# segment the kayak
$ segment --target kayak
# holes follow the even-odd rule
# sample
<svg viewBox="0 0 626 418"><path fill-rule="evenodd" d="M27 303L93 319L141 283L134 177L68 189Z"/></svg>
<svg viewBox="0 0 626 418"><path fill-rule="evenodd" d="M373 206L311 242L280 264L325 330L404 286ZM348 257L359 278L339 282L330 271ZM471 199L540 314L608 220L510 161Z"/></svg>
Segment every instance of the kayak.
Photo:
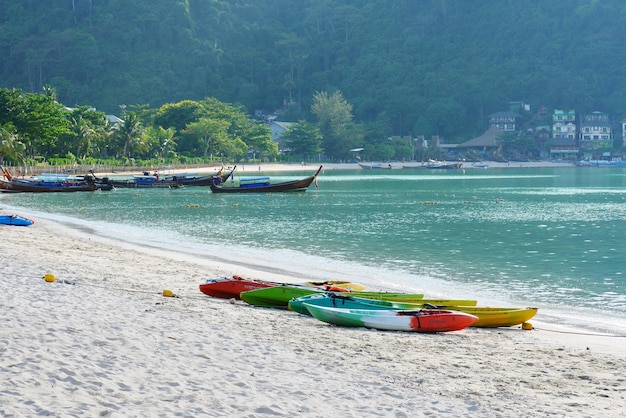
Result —
<svg viewBox="0 0 626 418"><path fill-rule="evenodd" d="M217 277L207 279L205 283L200 284L199 288L201 292L209 296L228 299L232 298L239 299L242 292L271 287L284 285L284 283L252 279L246 279L236 274L231 277ZM365 288L363 285L345 281L320 281L316 282L307 282L297 286L312 286L331 290L343 290L347 289L354 290L360 290Z"/></svg>
<svg viewBox="0 0 626 418"><path fill-rule="evenodd" d="M301 284L307 286L319 287L320 288L327 291L335 291L342 292L346 290L353 291L364 291L367 287L359 283L337 280L329 280L327 281L310 281Z"/></svg>
<svg viewBox="0 0 626 418"><path fill-rule="evenodd" d="M277 286L243 292L240 295L241 299L250 304L256 306L288 309L288 304L291 299L318 293L323 293L325 290L316 287L285 285ZM350 294L358 297L377 300L389 300L409 302L416 302L423 298L423 294L398 293L384 292L374 292L358 291L356 292L350 292Z"/></svg>
<svg viewBox="0 0 626 418"><path fill-rule="evenodd" d="M342 294L338 294L330 292L325 293L317 293L290 300L288 303L288 309L302 314L311 315L308 311L302 304L306 302L320 306L328 306L345 308L366 309L373 309L373 308L402 310L419 309L427 308L431 306L444 306L448 307L453 306L464 306L471 307L477 304L477 300L445 299L419 299L418 302L401 302L385 300L376 300L353 296L356 293Z"/></svg>
<svg viewBox="0 0 626 418"><path fill-rule="evenodd" d="M327 307L304 303L306 307L316 319L334 325L348 327L362 327L393 331L404 331L426 333L446 332L463 330L478 321L477 317L463 312L432 309L412 310L376 310Z"/></svg>
<svg viewBox="0 0 626 418"><path fill-rule="evenodd" d="M35 222L31 220L17 215L0 215L0 224L8 225L21 226L29 226L31 225Z"/></svg>
<svg viewBox="0 0 626 418"><path fill-rule="evenodd" d="M514 308L480 307L445 307L444 309L456 310L474 315L478 317L479 321L471 326L486 328L505 327L509 327L522 324L535 316L538 310L537 308Z"/></svg>
<svg viewBox="0 0 626 418"><path fill-rule="evenodd" d="M206 282L199 285L200 292L212 297L229 299L231 298L240 299L240 293L247 291L280 285L280 283L271 282L269 281L246 279L239 276L235 275L231 277L218 277L206 279Z"/></svg>
<svg viewBox="0 0 626 418"><path fill-rule="evenodd" d="M509 327L521 324L529 320L536 315L538 308L508 308L464 306L442 303L430 303L435 300L422 300L427 303L400 303L391 301L377 301L346 295L321 295L317 294L289 301L289 309L302 313L309 305L356 309L379 310L411 310L427 308L462 312L476 316L479 320L470 326L477 327L489 328L498 327Z"/></svg>

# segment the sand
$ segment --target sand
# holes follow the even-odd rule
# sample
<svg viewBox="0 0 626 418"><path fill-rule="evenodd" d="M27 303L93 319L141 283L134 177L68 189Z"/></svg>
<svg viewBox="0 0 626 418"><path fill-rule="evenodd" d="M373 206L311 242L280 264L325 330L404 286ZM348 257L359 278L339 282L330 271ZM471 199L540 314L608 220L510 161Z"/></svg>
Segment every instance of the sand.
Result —
<svg viewBox="0 0 626 418"><path fill-rule="evenodd" d="M535 320L531 332L517 327L502 329L468 329L458 332L431 335L333 327L293 312L251 307L242 302L214 299L200 293L197 286L208 277L238 275L255 278L298 282L299 276L273 274L244 265L226 264L202 257L141 247L96 236L88 230L34 216L35 224L30 227L0 226L3 248L0 269L0 309L3 315L0 330L0 416L111 417L255 417L278 416L326 417L419 417L424 416L519 417L565 416L570 417L626 417L625 338L594 335ZM163 289L172 290L177 297L163 297ZM55 283L42 280L45 274L54 274Z"/></svg>

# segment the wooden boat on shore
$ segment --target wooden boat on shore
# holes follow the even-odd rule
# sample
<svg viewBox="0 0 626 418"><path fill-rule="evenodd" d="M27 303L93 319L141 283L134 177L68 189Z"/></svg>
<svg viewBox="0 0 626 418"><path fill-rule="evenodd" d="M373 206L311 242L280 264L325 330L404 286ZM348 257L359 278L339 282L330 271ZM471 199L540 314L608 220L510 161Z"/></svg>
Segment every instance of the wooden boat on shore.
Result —
<svg viewBox="0 0 626 418"><path fill-rule="evenodd" d="M314 175L302 179L277 183L271 183L269 176L245 177L241 177L237 183L228 184L226 181L221 184L212 184L210 187L213 193L263 193L286 192L303 192L307 190L311 184L315 181L318 175L324 166L320 166Z"/></svg>
<svg viewBox="0 0 626 418"><path fill-rule="evenodd" d="M390 164L376 163L358 163L359 166L363 169L392 169L392 165Z"/></svg>
<svg viewBox="0 0 626 418"><path fill-rule="evenodd" d="M71 176L68 174L46 173L28 178L21 178L11 175L5 168L0 166L3 175L6 180L0 183L0 190L7 192L38 192L81 191L104 190L113 190L113 185L109 182L108 177L98 178L91 169L87 175Z"/></svg>
<svg viewBox="0 0 626 418"><path fill-rule="evenodd" d="M431 169L458 169L462 168L463 163L462 161L456 162L451 162L433 161L429 161L428 166L427 164L426 168Z"/></svg>
<svg viewBox="0 0 626 418"><path fill-rule="evenodd" d="M25 192L32 193L68 192L74 192L93 191L97 190L96 184L80 183L69 182L69 181L54 183L43 181L20 179L14 179L16 180L8 181L0 180L0 191L12 193L21 193Z"/></svg>
<svg viewBox="0 0 626 418"><path fill-rule="evenodd" d="M26 226L32 225L35 221L16 215L0 215L0 225Z"/></svg>
<svg viewBox="0 0 626 418"><path fill-rule="evenodd" d="M201 175L185 173L166 177L163 181L168 181L177 182L184 186L209 186L214 183L215 175Z"/></svg>
<svg viewBox="0 0 626 418"><path fill-rule="evenodd" d="M361 298L350 295L330 294L326 295L312 295L289 301L289 309L302 313L308 305L325 306L352 309L393 310L438 309L462 312L476 316L479 320L471 326L476 327L488 328L503 327L509 327L521 324L529 320L537 314L537 308L506 308L470 306L448 302L454 302L442 300L437 303L432 303L438 301L425 299L417 303L406 303L390 301L378 301Z"/></svg>
<svg viewBox="0 0 626 418"><path fill-rule="evenodd" d="M141 175L135 175L130 179L120 179L110 180L115 187L124 188L177 188L185 186L210 186L216 183L218 184L225 181L232 173L232 171L226 171L222 168L216 174L208 175L201 175L193 173L183 173L164 176L160 177L156 171L152 174L145 172Z"/></svg>
<svg viewBox="0 0 626 418"><path fill-rule="evenodd" d="M325 292L323 288L314 287L291 285L283 285L243 292L240 295L241 299L252 305L264 307L287 309L289 301L293 299L312 294ZM349 294L358 297L377 300L389 300L409 302L416 302L423 298L424 294L416 294L404 293L356 291Z"/></svg>
<svg viewBox="0 0 626 418"><path fill-rule="evenodd" d="M97 190L98 187L95 181L95 176L91 175L84 176L83 178L74 178L67 175L45 174L28 178L18 178L11 175L8 170L1 166L0 168L6 180L0 180L0 191L11 193L19 193L23 192L36 193L65 192L71 192L92 191Z"/></svg>
<svg viewBox="0 0 626 418"><path fill-rule="evenodd" d="M195 173L180 173L164 177L163 181L177 182L184 186L210 186L214 184L220 184L226 181L234 171L234 169L227 172L223 166L216 174L202 175Z"/></svg>
<svg viewBox="0 0 626 418"><path fill-rule="evenodd" d="M443 299L421 299L417 302L403 302L384 300L376 300L353 296L353 293L344 294L340 293L327 292L319 294L313 294L290 300L288 303L288 309L306 315L311 315L306 309L304 303L314 304L320 306L325 306L360 309L393 309L400 310L421 309L433 306L444 306L448 307L459 306L464 306L471 307L477 304L477 300Z"/></svg>
<svg viewBox="0 0 626 418"><path fill-rule="evenodd" d="M157 176L145 173L142 175L135 175L130 179L123 179L119 180L113 179L110 181L115 188L177 188L183 185L177 180L167 180L163 179L159 180Z"/></svg>
<svg viewBox="0 0 626 418"><path fill-rule="evenodd" d="M463 312L444 310L433 310L427 309L394 311L396 310L382 310L352 309L320 306L304 303L305 307L309 310L312 316L319 320L333 325L347 327L364 327L382 330L427 333L457 331L465 329L478 321L477 317Z"/></svg>
<svg viewBox="0 0 626 418"><path fill-rule="evenodd" d="M109 191L114 189L114 185L110 182L108 177L101 178L96 176L93 170L89 170L89 174L82 176L76 176L76 178L80 179L87 182L91 181L89 177L92 177L95 184L97 190L105 191Z"/></svg>

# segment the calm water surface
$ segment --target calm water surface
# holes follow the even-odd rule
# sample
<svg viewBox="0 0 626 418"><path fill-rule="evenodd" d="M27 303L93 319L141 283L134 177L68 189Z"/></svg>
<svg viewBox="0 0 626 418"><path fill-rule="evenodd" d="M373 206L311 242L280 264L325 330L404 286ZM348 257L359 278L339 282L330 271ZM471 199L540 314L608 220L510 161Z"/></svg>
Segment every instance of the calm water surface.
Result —
<svg viewBox="0 0 626 418"><path fill-rule="evenodd" d="M428 295L477 298L482 305L538 306L545 318L626 334L626 257L623 244L626 233L626 170L621 168L574 168L433 170L421 169L375 170L327 170L319 178L319 188L297 194L213 195L208 188L136 190L126 189L95 193L2 195L0 202L6 207L31 209L60 220L70 217L103 235L168 248L242 261L262 268L288 271L305 278L349 278L374 286L424 292ZM307 170L300 173L269 173L275 181L289 180L311 174Z"/></svg>

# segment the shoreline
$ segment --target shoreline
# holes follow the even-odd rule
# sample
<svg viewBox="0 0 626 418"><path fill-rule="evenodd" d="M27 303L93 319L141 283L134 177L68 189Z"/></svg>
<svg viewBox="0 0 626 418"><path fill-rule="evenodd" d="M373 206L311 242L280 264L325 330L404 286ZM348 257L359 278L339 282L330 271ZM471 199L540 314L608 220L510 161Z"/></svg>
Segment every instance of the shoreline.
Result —
<svg viewBox="0 0 626 418"><path fill-rule="evenodd" d="M261 162L257 163L242 163L225 165L228 169L237 166L239 172L254 174L273 172L301 172L305 174L314 172L321 164L324 170L369 170L361 168L358 163L317 163L313 162L301 163L270 163ZM97 177L127 178L136 175L142 175L145 171L152 173L156 171L161 175L170 175L188 173L200 175L216 174L222 166L217 165L189 166L167 166L146 168L148 167L118 167L107 170L92 167ZM554 162L550 161L528 162L510 162L506 163L489 161L484 161L479 163L464 162L462 168L448 171L455 171L468 169L473 170L482 170L508 168L551 168L576 167L572 162ZM46 172L61 174L71 173L84 175L88 173L90 167L82 166L78 169L62 166L39 167L25 171L24 177L40 174ZM395 162L384 164L394 170L403 169L408 170L426 168L424 162ZM444 163L453 163L457 161L440 161ZM362 164L379 164L374 162L365 162ZM15 169L9 167L10 171Z"/></svg>
<svg viewBox="0 0 626 418"><path fill-rule="evenodd" d="M313 162L301 163L242 163L225 165L228 169L237 166L239 172L254 174L273 172L301 172L305 174L313 173L321 164L324 170L362 170L369 172L370 170L361 168L358 163L317 163ZM221 165L188 166L180 165L181 166L143 167L113 167L107 166L108 170L96 167L92 167L97 177L131 177L135 175L140 175L146 172L152 173L156 171L161 175L169 175L187 173L202 175L215 174L220 170ZM484 161L479 163L465 162L462 168L448 171L469 170L479 170L509 168L552 168L575 167L576 165L571 162L538 161L528 162L510 162L506 163L490 161ZM83 166L77 169L63 166L55 166L53 167L38 167L34 170L26 169L24 176L26 177L47 172L61 174L71 173L85 175L91 167ZM425 163L412 161L410 162L401 162L385 163L385 166L390 166L392 170L408 170L426 168ZM440 161L444 163L453 163L456 161ZM365 162L362 164L378 164L373 162Z"/></svg>
<svg viewBox="0 0 626 418"><path fill-rule="evenodd" d="M206 277L237 275L262 279L294 280L292 275L260 270L238 263L217 261L197 255L167 251L91 234L90 229L37 217L32 227L0 227L6 243L0 285L0 306L5 306L5 325L0 332L0 369L5 373L7 386L0 390L0 415L95 415L108 416L151 415L238 416L276 415L323 416L564 416L619 415L626 396L626 384L618 366L626 360L622 338L593 335L532 319L535 330L525 332L518 327L499 329L469 329L459 332L431 335L333 327L292 312L250 307L243 303L214 299L199 293L198 286ZM163 289L171 289L177 298L162 297ZM55 274L55 283L45 283L44 274Z"/></svg>
<svg viewBox="0 0 626 418"><path fill-rule="evenodd" d="M300 172L304 173L313 172L322 164L324 170L363 170L357 163L320 163L308 162L304 164L300 163L247 163L231 164L224 166L232 168L236 164L238 172L254 174L270 172ZM483 170L505 168L553 168L574 167L575 165L570 162L560 162L543 161L539 162L512 162L508 163L496 162L485 162L489 167L471 165L474 163L464 163L462 168L453 171L468 169L475 170ZM203 167L181 168L174 168L166 167L153 169L151 172L156 171L163 175L168 175L186 173L194 173L203 175L215 173L221 168L218 166L205 166ZM392 170L406 170L426 168L423 163L417 162L411 162L403 163L399 162L389 163ZM125 171L124 173L114 172L95 172L98 177L125 177L142 174L140 171Z"/></svg>

